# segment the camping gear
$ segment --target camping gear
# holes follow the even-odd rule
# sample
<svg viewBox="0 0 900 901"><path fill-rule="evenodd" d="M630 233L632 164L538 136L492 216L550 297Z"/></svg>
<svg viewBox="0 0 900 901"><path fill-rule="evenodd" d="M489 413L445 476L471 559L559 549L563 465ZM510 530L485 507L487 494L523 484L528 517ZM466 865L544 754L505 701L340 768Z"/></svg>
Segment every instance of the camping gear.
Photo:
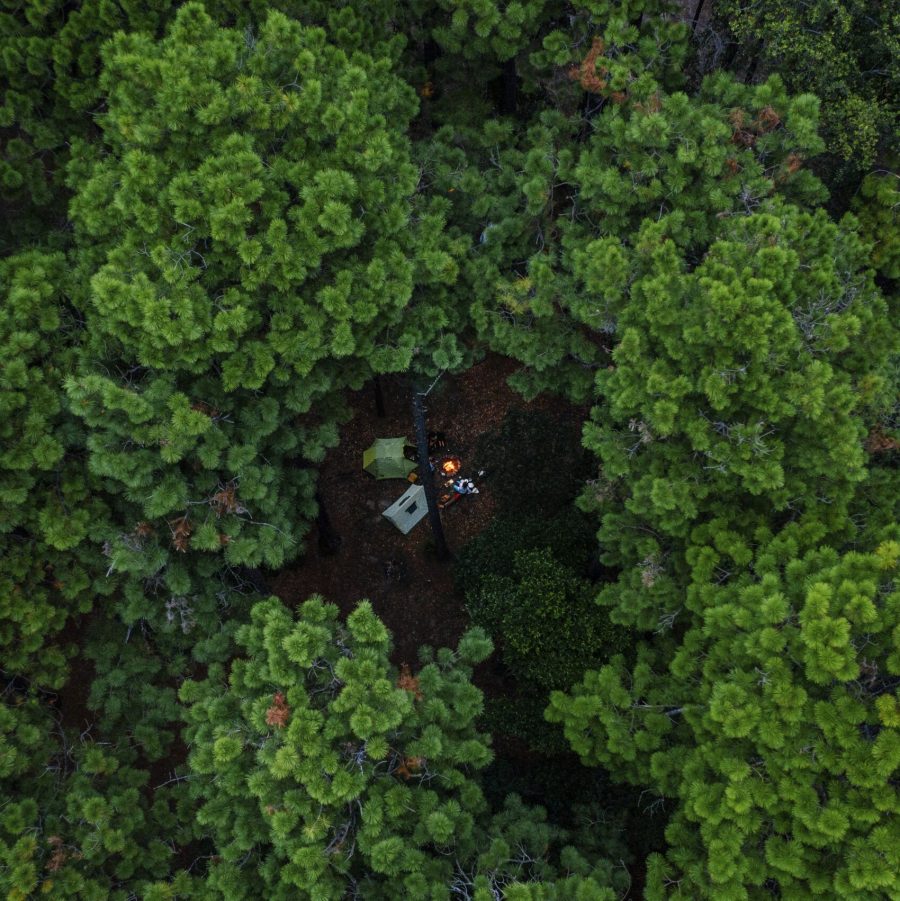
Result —
<svg viewBox="0 0 900 901"><path fill-rule="evenodd" d="M438 498L437 505L440 510L446 509L465 495L469 495L480 494L479 490L471 479L467 478L452 478L444 482L444 488L449 489L440 494Z"/></svg>
<svg viewBox="0 0 900 901"><path fill-rule="evenodd" d="M414 462L407 459L404 455L404 449L407 443L405 438L378 438L363 454L363 468L377 479L399 478L405 479L416 466Z"/></svg>
<svg viewBox="0 0 900 901"><path fill-rule="evenodd" d="M434 453L447 447L447 441L446 434L441 431L430 431L427 436L428 450L430 454Z"/></svg>
<svg viewBox="0 0 900 901"><path fill-rule="evenodd" d="M415 525L427 515L427 504L424 487L419 484L414 484L408 488L398 500L384 511L382 515L395 525L404 535L409 533Z"/></svg>
<svg viewBox="0 0 900 901"><path fill-rule="evenodd" d="M439 510L443 510L459 500L463 495L451 490L443 493L438 497L437 504Z"/></svg>

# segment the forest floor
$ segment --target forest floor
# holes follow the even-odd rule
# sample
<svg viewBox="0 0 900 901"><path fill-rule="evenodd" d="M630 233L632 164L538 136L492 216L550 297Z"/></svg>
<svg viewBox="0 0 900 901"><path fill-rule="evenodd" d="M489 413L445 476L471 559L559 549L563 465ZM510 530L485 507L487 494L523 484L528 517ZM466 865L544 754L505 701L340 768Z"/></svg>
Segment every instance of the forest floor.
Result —
<svg viewBox="0 0 900 901"><path fill-rule="evenodd" d="M292 607L316 593L338 605L345 616L362 600L367 598L394 636L394 663L416 664L418 646L454 646L468 623L463 597L454 589L453 563L437 560L427 516L405 536L381 515L410 485L402 479L376 480L362 469L362 453L378 437L404 437L414 442L410 388L398 377L383 377L382 381L386 417L377 417L372 385L349 395L354 417L342 427L339 445L329 452L320 470L319 489L334 530L341 536L342 545L336 554L321 553L315 527L308 537L306 555L273 578L273 592ZM489 523L496 509L489 478L483 482L472 469L475 447L479 437L496 429L511 409L549 409L553 403L546 397L527 403L506 384L506 379L517 367L515 361L491 354L463 374L441 378L427 398L427 430L446 434L447 446L440 454L454 454L462 460L461 476L473 478L481 493L464 497L442 512L443 527L451 552L459 550Z"/></svg>

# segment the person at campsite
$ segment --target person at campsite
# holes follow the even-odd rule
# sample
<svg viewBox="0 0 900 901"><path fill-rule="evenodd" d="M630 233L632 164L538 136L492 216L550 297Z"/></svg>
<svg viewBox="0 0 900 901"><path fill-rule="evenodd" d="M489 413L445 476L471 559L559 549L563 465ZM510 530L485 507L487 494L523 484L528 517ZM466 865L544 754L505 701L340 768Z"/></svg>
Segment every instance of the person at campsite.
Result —
<svg viewBox="0 0 900 901"><path fill-rule="evenodd" d="M479 490L474 484L471 479L461 478L454 482L453 487L456 492L461 495L470 494L478 494Z"/></svg>

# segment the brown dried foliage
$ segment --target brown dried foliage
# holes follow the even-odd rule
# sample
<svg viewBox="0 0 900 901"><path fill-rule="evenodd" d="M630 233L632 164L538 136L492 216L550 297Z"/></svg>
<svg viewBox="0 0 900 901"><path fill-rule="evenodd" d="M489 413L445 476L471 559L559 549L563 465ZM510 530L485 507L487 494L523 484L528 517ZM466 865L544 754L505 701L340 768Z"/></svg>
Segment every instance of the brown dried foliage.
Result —
<svg viewBox="0 0 900 901"><path fill-rule="evenodd" d="M782 121L774 109L770 106L765 106L758 114L753 124L754 130L760 133L767 133L775 129Z"/></svg>
<svg viewBox="0 0 900 901"><path fill-rule="evenodd" d="M754 120L748 124L746 111L739 108L733 108L729 114L729 121L733 129L732 139L733 143L747 147L753 146L758 137L772 131L781 124L781 119L772 106L766 106L759 112Z"/></svg>
<svg viewBox="0 0 900 901"><path fill-rule="evenodd" d="M646 103L637 102L634 107L637 111L647 114L657 113L661 110L662 104L659 92L655 92L647 99ZM611 98L615 97L614 93Z"/></svg>
<svg viewBox="0 0 900 901"><path fill-rule="evenodd" d="M788 174L794 174L802 168L803 160L798 154L791 152L786 159L786 166Z"/></svg>
<svg viewBox="0 0 900 901"><path fill-rule="evenodd" d="M190 538L193 528L189 520L187 515L168 521L172 537L172 546L178 551L183 553L187 551L190 542Z"/></svg>
<svg viewBox="0 0 900 901"><path fill-rule="evenodd" d="M237 498L235 484L230 484L225 486L220 486L219 490L211 497L209 501L210 505L214 510L217 516L234 513L244 513L246 510Z"/></svg>
<svg viewBox="0 0 900 901"><path fill-rule="evenodd" d="M404 663L400 668L400 672L397 683L397 687L413 693L416 700L422 700L423 694L421 691L418 677L414 676L411 671L409 665Z"/></svg>
<svg viewBox="0 0 900 901"><path fill-rule="evenodd" d="M52 835L47 840L52 850L46 865L46 870L50 872L58 872L68 860L76 860L82 857L81 852L67 850L64 845L64 841L60 836Z"/></svg>
<svg viewBox="0 0 900 901"><path fill-rule="evenodd" d="M865 445L868 452L872 454L889 452L890 451L900 449L900 441L897 439L885 434L880 428L875 428L870 432Z"/></svg>
<svg viewBox="0 0 900 901"><path fill-rule="evenodd" d="M285 695L280 691L275 693L272 704L267 710L266 715L266 725L284 728L287 724L290 714L290 709L286 701Z"/></svg>
<svg viewBox="0 0 900 901"><path fill-rule="evenodd" d="M408 780L425 765L425 758L416 756L408 756L403 758L401 762L396 768L395 773Z"/></svg>
<svg viewBox="0 0 900 901"><path fill-rule="evenodd" d="M608 74L608 69L602 65L598 70L596 65L597 59L603 54L605 47L603 40L598 36L593 39L591 48L579 66L572 66L569 71L569 77L573 80L578 80L584 90L593 93L599 93L606 89L607 85L605 78Z"/></svg>
<svg viewBox="0 0 900 901"><path fill-rule="evenodd" d="M191 409L213 418L220 416L220 411L203 401L196 401L191 404Z"/></svg>

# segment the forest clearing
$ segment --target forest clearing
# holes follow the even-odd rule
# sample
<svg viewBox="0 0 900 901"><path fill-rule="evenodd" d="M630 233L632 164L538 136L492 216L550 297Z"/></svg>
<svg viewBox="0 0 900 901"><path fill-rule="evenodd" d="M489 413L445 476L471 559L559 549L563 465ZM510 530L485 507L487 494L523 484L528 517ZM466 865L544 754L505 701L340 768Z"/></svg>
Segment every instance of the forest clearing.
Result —
<svg viewBox="0 0 900 901"><path fill-rule="evenodd" d="M360 467L363 451L378 434L413 434L410 389L398 381L386 380L385 395L386 417L378 417L369 385L350 401L355 416L344 427L340 444L325 458L318 482L334 530L341 538L341 549L335 554L321 553L316 529L309 536L306 556L298 565L278 573L272 584L273 592L291 606L318 593L350 612L361 597L371 598L376 611L395 637L395 663L414 662L418 645L453 646L467 623L462 599L453 588L453 567L436 560L426 519L408 537L398 533L383 519L382 512L401 492L404 484L395 480L375 482ZM428 419L434 430L450 436L453 448L468 457L475 453L479 437L498 430L509 409L548 406L540 403L527 405L508 388L505 379L515 368L502 358L492 357L457 377L451 377L429 399ZM450 548L461 549L488 525L497 505L488 480L479 495L453 507L443 518Z"/></svg>

